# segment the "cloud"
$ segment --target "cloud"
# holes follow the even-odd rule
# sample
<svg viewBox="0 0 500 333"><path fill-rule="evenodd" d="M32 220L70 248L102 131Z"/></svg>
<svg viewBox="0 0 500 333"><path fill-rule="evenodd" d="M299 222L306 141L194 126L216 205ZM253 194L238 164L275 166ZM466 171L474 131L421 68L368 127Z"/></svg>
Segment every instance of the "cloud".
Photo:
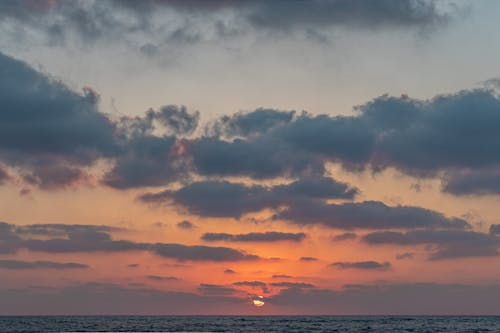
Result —
<svg viewBox="0 0 500 333"><path fill-rule="evenodd" d="M97 44L101 46L118 45L135 46L145 54L154 55L168 47L188 45L205 42L218 42L222 40L258 34L287 36L300 35L322 35L336 28L356 30L393 29L419 29L440 26L447 22L450 15L439 11L433 1L421 0L388 0L374 3L366 0L352 2L348 0L336 0L297 2L292 3L282 0L270 2L261 0L257 1L148 1L108 0L100 1L92 0L69 4L63 1L38 1L22 0L17 3L9 1L0 3L0 17L10 23L4 29L7 37L37 38L38 42L53 46L80 44L87 46ZM15 36L11 31L18 31Z"/></svg>
<svg viewBox="0 0 500 333"><path fill-rule="evenodd" d="M192 183L175 191L168 190L157 193L147 193L138 198L145 202L160 202L171 201L186 208L192 213L204 216L221 217L233 217L238 218L247 213L259 211L266 208L275 208L298 200L310 198L315 199L352 199L357 192L356 188L351 188L348 184L325 178L306 178L284 185L269 187L257 185L248 186L241 183L233 183L226 181L204 181Z"/></svg>
<svg viewBox="0 0 500 333"><path fill-rule="evenodd" d="M171 243L144 243L125 240L113 240L109 232L115 228L104 226L72 225L63 225L47 224L38 226L34 225L20 227L0 221L0 253L14 253L23 248L33 252L58 253L70 253L145 251L150 252L161 257L175 259L179 261L216 261L214 262L256 260L260 259L258 256L227 247L215 247L196 245L187 245ZM58 238L26 238L25 235L53 236Z"/></svg>
<svg viewBox="0 0 500 333"><path fill-rule="evenodd" d="M237 281L239 282L234 282L233 285L238 286L248 287L255 288L259 288L261 289L263 293L269 293L269 291L265 282L259 281Z"/></svg>
<svg viewBox="0 0 500 333"><path fill-rule="evenodd" d="M236 274L236 272L234 270L230 269L225 269L224 272L224 274Z"/></svg>
<svg viewBox="0 0 500 333"><path fill-rule="evenodd" d="M391 268L391 264L388 262L384 262L382 263L374 261L362 261L358 262L335 262L331 264L331 265L340 269L352 269L373 270L387 270Z"/></svg>
<svg viewBox="0 0 500 333"><path fill-rule="evenodd" d="M284 274L274 274L276 275L272 275L273 280L274 279L287 278L293 278L293 276Z"/></svg>
<svg viewBox="0 0 500 333"><path fill-rule="evenodd" d="M436 96L428 101L402 97L381 96L356 108L358 114L353 116L336 116L301 114L275 127L263 127L263 131L252 130L248 136L228 141L208 137L195 142L190 150L195 168L199 173L209 175L242 175L258 178L297 175L309 173L324 174L324 162L339 162L348 170L355 171L368 167L374 170L393 168L413 176L426 177L443 176L443 190L453 194L480 194L497 193L500 164L498 148L494 143L498 141L498 133L495 129L500 121L500 100L493 91L486 89L460 91L452 94ZM481 136L468 136L463 133L475 132L481 128ZM276 161L264 157L268 156L277 156ZM252 112L245 117L251 118ZM218 163L227 159L227 163ZM231 131L231 124L226 131Z"/></svg>
<svg viewBox="0 0 500 333"><path fill-rule="evenodd" d="M274 128L291 122L295 115L295 111L282 111L271 109L266 109L260 108L250 112L239 112L230 116L223 116L207 127L206 130L209 134L218 136L233 137L246 137L263 134Z"/></svg>
<svg viewBox="0 0 500 333"><path fill-rule="evenodd" d="M61 82L33 69L25 63L0 53L0 71L6 74L0 78L0 98L3 104L0 114L0 163L14 169L26 183L48 190L68 187L86 181L88 177L87 171L98 161L104 159L111 163L112 168L106 172L102 181L106 185L120 189L135 187L164 185L180 179L187 173L181 153L177 151L177 141L181 136L190 134L196 129L199 118L199 112L189 112L184 106L166 105L156 111L151 109L141 117L124 117L113 120L98 110L98 94L86 86L81 94L74 92Z"/></svg>
<svg viewBox="0 0 500 333"><path fill-rule="evenodd" d="M233 288L220 285L208 284L201 283L198 289L198 290L202 295L213 296L222 296L233 295L237 293L238 292L237 290Z"/></svg>
<svg viewBox="0 0 500 333"><path fill-rule="evenodd" d="M240 286L260 287L265 287L267 284L263 282L259 281L241 281L233 283L233 285Z"/></svg>
<svg viewBox="0 0 500 333"><path fill-rule="evenodd" d="M161 276L153 275L149 275L146 277L150 280L155 281L178 281L179 279L179 278L172 276Z"/></svg>
<svg viewBox="0 0 500 333"><path fill-rule="evenodd" d="M347 232L345 233L333 236L332 239L334 241L342 241L355 239L357 238L357 234L351 232Z"/></svg>
<svg viewBox="0 0 500 333"><path fill-rule="evenodd" d="M201 294L188 292L167 291L138 286L131 288L121 286L117 284L92 282L59 287L42 287L1 289L2 297L0 301L0 311L5 314L58 315L128 315L132 313L145 315L158 314L217 314L224 313L235 314L242 313L249 308L247 299L230 295ZM64 331L64 327L60 325L59 330ZM119 326L112 329L119 330ZM140 331L139 326L135 329ZM75 299L79 300L75 304Z"/></svg>
<svg viewBox="0 0 500 333"><path fill-rule="evenodd" d="M273 232L266 232L262 233L252 232L254 233L241 234L215 233L206 233L202 235L201 239L205 241L219 241L242 242L268 242L285 241L289 241L300 242L307 236L303 233L295 233Z"/></svg>
<svg viewBox="0 0 500 333"><path fill-rule="evenodd" d="M346 286L340 290L316 289L302 289L296 288L282 289L278 294L266 298L266 303L287 308L297 313L336 315L362 314L383 315L426 315L430 313L438 315L460 315L465 313L473 315L498 314L497 300L500 295L500 286L496 285L439 284L435 283L408 283L394 284L381 284Z"/></svg>
<svg viewBox="0 0 500 333"><path fill-rule="evenodd" d="M95 97L90 90L85 90L83 94L77 94L60 82L34 70L26 64L0 53L0 71L5 74L0 77L0 98L2 105L0 116L0 161L9 166L22 169L22 175L28 182L48 189L68 186L83 176L82 167L91 165L98 158L111 156L117 152L118 146L113 134L115 126L108 118L98 111Z"/></svg>
<svg viewBox="0 0 500 333"><path fill-rule="evenodd" d="M325 172L324 165L320 158L306 151L295 149L287 143L268 136L264 135L253 139L236 139L229 141L222 140L214 137L203 137L192 142L188 147L188 152L192 158L193 169L199 174L209 176L246 176L258 179L267 179L281 176L290 177L321 175Z"/></svg>
<svg viewBox="0 0 500 333"><path fill-rule="evenodd" d="M31 262L15 260L0 260L0 269L22 270L33 269L54 269L58 270L75 269L82 269L89 268L89 266L84 264L76 263L63 263L48 261L35 261Z"/></svg>
<svg viewBox="0 0 500 333"><path fill-rule="evenodd" d="M2 185L6 183L7 181L11 179L11 177L4 166L0 165L0 185Z"/></svg>
<svg viewBox="0 0 500 333"><path fill-rule="evenodd" d="M458 196L471 195L496 195L500 194L500 169L478 169L476 170L465 170L448 172L444 177L442 191Z"/></svg>
<svg viewBox="0 0 500 333"><path fill-rule="evenodd" d="M186 220L185 220L176 224L177 227L181 229L188 230L190 230L196 228L196 226L192 223Z"/></svg>
<svg viewBox="0 0 500 333"><path fill-rule="evenodd" d="M162 257L169 258L173 258L182 261L188 260L189 261L239 261L256 260L260 258L255 255L245 253L245 252L230 248L224 247L214 247L195 245L187 246L189 245L175 244L163 244L159 243L151 246L152 252Z"/></svg>
<svg viewBox="0 0 500 333"><path fill-rule="evenodd" d="M82 93L76 93L59 81L35 70L22 62L0 54L0 68L5 74L0 80L2 107L0 114L0 162L2 166L1 180L6 181L5 168L16 171L24 182L46 189L65 188L90 179L88 172L96 162L105 159L111 166L100 180L105 184L118 189L165 185L190 179L194 176L243 176L259 179L282 177L298 178L297 182L272 187L246 186L216 181L204 185L214 186L214 191L233 191L247 200L245 192L261 192L259 198L270 193L289 198L295 197L353 199L359 190L325 176L325 165L330 162L339 163L347 170L356 171L368 168L374 171L393 168L410 175L422 177L441 177L444 191L457 195L474 194L497 194L500 165L497 126L500 122L500 98L490 89L466 90L425 100L402 97L380 96L356 108L356 115L349 116L313 115L303 112L263 109L222 117L206 127L204 135L193 135L199 124L199 111L188 111L184 106L168 105L149 110L142 116L111 119L98 110L99 95L89 87L84 88ZM220 216L238 216L252 209L271 208L284 203L273 200L268 206L258 200L244 203L249 209L236 206L233 212L206 212ZM167 192L143 198L152 200L172 196L178 200L190 190L204 190L202 182L196 182L176 192ZM476 133L479 128L482 135L463 135L470 132Z"/></svg>
<svg viewBox="0 0 500 333"><path fill-rule="evenodd" d="M275 214L274 219L279 220L284 220L303 225L314 224L320 224L331 228L348 229L360 228L363 229L375 229L396 228L401 229L424 228L448 228L461 229L468 228L471 226L465 220L458 218L449 218L440 213L423 208L411 206L388 206L381 202L375 201L368 201L352 203L331 204L315 201L300 201Z"/></svg>
<svg viewBox="0 0 500 333"><path fill-rule="evenodd" d="M466 257L487 256L495 256L499 255L498 248L500 245L500 240L496 237L492 235L473 231L455 230L413 230L406 232L383 231L370 233L362 237L363 241L371 245L378 245L389 244L403 246L426 244L433 244L437 246L431 253L429 259L432 260L449 259Z"/></svg>
<svg viewBox="0 0 500 333"><path fill-rule="evenodd" d="M415 254L410 252L406 252L404 253L396 254L395 258L398 260L400 260L413 259L415 255L413 255Z"/></svg>
<svg viewBox="0 0 500 333"><path fill-rule="evenodd" d="M296 288L314 288L315 286L313 284L300 282L273 282L269 285L276 287Z"/></svg>
<svg viewBox="0 0 500 333"><path fill-rule="evenodd" d="M490 228L489 230L490 234L495 235L500 234L500 224L493 224L489 226L491 227Z"/></svg>
<svg viewBox="0 0 500 333"><path fill-rule="evenodd" d="M305 262L313 261L317 261L318 259L314 257L302 257L298 260L303 261L307 261Z"/></svg>

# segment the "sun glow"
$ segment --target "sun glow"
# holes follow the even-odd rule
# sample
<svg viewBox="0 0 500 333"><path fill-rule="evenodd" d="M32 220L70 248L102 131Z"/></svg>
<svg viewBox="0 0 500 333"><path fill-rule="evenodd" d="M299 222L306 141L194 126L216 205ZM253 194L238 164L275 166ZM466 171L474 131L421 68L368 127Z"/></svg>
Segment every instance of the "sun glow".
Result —
<svg viewBox="0 0 500 333"><path fill-rule="evenodd" d="M258 296L252 300L254 306L259 307L261 307L265 305L265 302L263 300L263 296Z"/></svg>

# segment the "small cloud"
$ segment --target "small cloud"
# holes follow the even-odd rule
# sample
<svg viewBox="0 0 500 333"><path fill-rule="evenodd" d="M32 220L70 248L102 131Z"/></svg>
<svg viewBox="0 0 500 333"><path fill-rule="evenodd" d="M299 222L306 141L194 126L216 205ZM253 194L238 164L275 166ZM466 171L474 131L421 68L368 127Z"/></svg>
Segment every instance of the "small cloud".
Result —
<svg viewBox="0 0 500 333"><path fill-rule="evenodd" d="M135 263L127 265L127 267L131 268L135 268L139 267L139 264Z"/></svg>
<svg viewBox="0 0 500 333"><path fill-rule="evenodd" d="M230 269L225 269L224 272L226 274L236 274L236 272L234 270Z"/></svg>
<svg viewBox="0 0 500 333"><path fill-rule="evenodd" d="M307 261L305 262L313 261L317 261L318 259L314 257L302 257L298 260L303 261Z"/></svg>
<svg viewBox="0 0 500 333"><path fill-rule="evenodd" d="M287 241L300 242L307 236L303 233L296 233L274 232L252 232L254 233L240 234L218 233L205 233L201 238L202 240L207 241L219 241L242 242L270 242Z"/></svg>
<svg viewBox="0 0 500 333"><path fill-rule="evenodd" d="M192 223L186 220L185 220L176 224L177 226L178 227L185 230L190 230L194 228L196 228L196 226Z"/></svg>
<svg viewBox="0 0 500 333"><path fill-rule="evenodd" d="M272 278L278 279L281 278L294 278L290 275L282 274L274 274L276 275L272 275Z"/></svg>
<svg viewBox="0 0 500 333"><path fill-rule="evenodd" d="M164 276L150 275L146 277L150 280L157 281L177 281L180 280L176 277L172 276Z"/></svg>
<svg viewBox="0 0 500 333"><path fill-rule="evenodd" d="M385 262L381 263L374 261L362 261L358 262L335 262L330 265L341 269L353 269L374 270L388 270L391 266L390 262Z"/></svg>
<svg viewBox="0 0 500 333"><path fill-rule="evenodd" d="M22 270L27 269L55 269L59 270L70 269L80 269L89 268L89 266L84 264L69 262L71 263L63 263L48 261L35 261L31 262L15 260L0 260L0 269Z"/></svg>
<svg viewBox="0 0 500 333"><path fill-rule="evenodd" d="M410 252L406 252L404 253L398 254L394 257L398 260L414 259L414 253Z"/></svg>
<svg viewBox="0 0 500 333"><path fill-rule="evenodd" d="M313 284L300 282L276 282L274 283L270 283L271 286L277 287L296 288L313 288L315 287Z"/></svg>
<svg viewBox="0 0 500 333"><path fill-rule="evenodd" d="M345 232L347 233L340 234L332 237L332 240L335 241L340 241L351 240L357 238L357 236L355 233L349 232Z"/></svg>

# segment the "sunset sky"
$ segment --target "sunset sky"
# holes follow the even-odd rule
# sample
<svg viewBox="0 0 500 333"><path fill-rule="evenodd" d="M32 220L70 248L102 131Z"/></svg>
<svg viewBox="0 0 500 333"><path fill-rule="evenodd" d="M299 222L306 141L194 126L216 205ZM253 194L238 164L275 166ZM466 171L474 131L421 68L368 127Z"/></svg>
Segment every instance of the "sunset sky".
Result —
<svg viewBox="0 0 500 333"><path fill-rule="evenodd" d="M354 0L238 0L1 0L0 13L0 314L496 314L500 314L500 1Z"/></svg>

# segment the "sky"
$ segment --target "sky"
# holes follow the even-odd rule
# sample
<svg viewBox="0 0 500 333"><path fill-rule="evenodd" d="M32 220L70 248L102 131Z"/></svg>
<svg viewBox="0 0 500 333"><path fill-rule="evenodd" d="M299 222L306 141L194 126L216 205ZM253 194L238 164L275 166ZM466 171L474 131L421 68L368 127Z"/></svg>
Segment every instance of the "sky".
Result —
<svg viewBox="0 0 500 333"><path fill-rule="evenodd" d="M204 0L5 0L0 2L0 281L0 314L225 314L230 315L363 314L500 314L500 219L500 93L500 1L357 0L256 1Z"/></svg>

